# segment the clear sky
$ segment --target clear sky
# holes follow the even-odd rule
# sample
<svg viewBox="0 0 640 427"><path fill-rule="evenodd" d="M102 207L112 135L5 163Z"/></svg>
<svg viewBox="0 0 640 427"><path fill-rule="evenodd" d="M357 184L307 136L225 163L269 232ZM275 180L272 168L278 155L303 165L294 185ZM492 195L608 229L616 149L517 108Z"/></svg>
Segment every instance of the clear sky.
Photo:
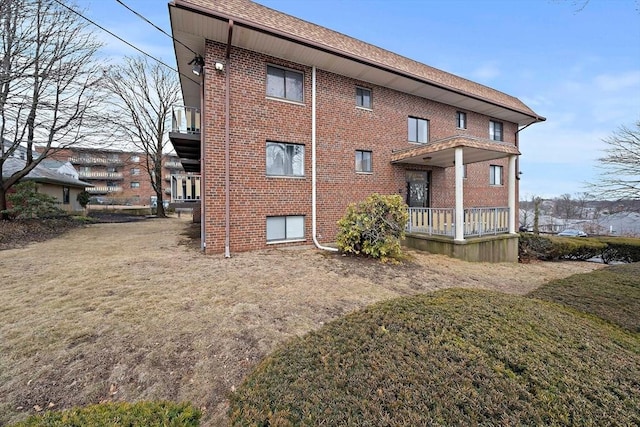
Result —
<svg viewBox="0 0 640 427"><path fill-rule="evenodd" d="M586 191L585 182L598 182L597 160L606 146L602 141L621 125L632 126L640 119L640 0L295 0L257 0L260 4L345 34L451 73L467 78L517 97L539 114L547 118L546 122L532 125L521 133L520 194L523 199L534 195L552 197L567 193L573 195ZM86 15L138 47L172 65L176 63L171 40L113 0L77 0L78 7L86 9ZM167 0L122 0L170 34ZM105 55L115 62L124 55L135 56L137 52L103 33L100 37L106 44Z"/></svg>

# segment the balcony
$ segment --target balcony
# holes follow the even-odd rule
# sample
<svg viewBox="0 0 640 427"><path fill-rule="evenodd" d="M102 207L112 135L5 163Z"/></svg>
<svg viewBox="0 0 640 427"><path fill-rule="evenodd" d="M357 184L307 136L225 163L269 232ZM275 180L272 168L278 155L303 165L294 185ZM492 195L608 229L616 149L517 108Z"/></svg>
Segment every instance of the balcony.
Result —
<svg viewBox="0 0 640 427"><path fill-rule="evenodd" d="M123 180L123 173L117 172L90 172L80 171L78 173L80 179L95 180Z"/></svg>
<svg viewBox="0 0 640 427"><path fill-rule="evenodd" d="M201 118L200 109L195 107L181 106L174 106L172 109L172 128L169 137L176 152L181 161L182 166L186 172L200 172L200 162L201 154L200 150L201 132Z"/></svg>
<svg viewBox="0 0 640 427"><path fill-rule="evenodd" d="M181 163L178 161L166 161L163 166L166 168L171 169L182 169L182 163Z"/></svg>
<svg viewBox="0 0 640 427"><path fill-rule="evenodd" d="M88 193L93 194L104 194L122 192L122 187L118 186L96 186L94 187L88 187L85 189Z"/></svg>
<svg viewBox="0 0 640 427"><path fill-rule="evenodd" d="M106 157L84 156L72 156L67 160L71 163L75 165L107 165L111 166L118 165L123 165L124 161L118 157Z"/></svg>

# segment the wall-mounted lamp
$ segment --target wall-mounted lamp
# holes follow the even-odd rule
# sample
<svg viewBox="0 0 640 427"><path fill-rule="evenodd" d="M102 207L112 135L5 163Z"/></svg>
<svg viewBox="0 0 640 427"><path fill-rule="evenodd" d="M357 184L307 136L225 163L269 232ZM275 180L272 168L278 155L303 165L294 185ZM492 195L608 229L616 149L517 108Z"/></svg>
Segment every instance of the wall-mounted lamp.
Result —
<svg viewBox="0 0 640 427"><path fill-rule="evenodd" d="M215 70L220 71L224 71L224 64L220 62L215 62L214 65Z"/></svg>
<svg viewBox="0 0 640 427"><path fill-rule="evenodd" d="M195 75L199 76L202 74L204 67L204 59L199 55L198 55L191 60L188 64L193 66L192 70Z"/></svg>

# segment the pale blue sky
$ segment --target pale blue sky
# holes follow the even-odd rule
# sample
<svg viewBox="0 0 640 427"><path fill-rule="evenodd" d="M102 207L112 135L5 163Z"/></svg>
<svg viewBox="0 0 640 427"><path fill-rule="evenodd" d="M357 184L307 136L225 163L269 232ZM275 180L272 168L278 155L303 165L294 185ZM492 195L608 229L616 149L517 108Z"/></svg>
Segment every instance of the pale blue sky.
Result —
<svg viewBox="0 0 640 427"><path fill-rule="evenodd" d="M594 167L606 144L601 141L621 125L631 126L640 119L640 0L590 0L581 11L584 0L258 0L261 4L359 39L451 73L476 81L519 98L548 121L533 125L521 133L521 199L536 195L549 197L586 191L585 182L597 182L599 171ZM113 0L78 0L78 5L87 9L87 16L144 50L172 65L175 61L171 40ZM143 15L170 33L167 0L122 0ZM99 37L107 44L105 54L115 61L123 55L137 55L134 50L105 34Z"/></svg>

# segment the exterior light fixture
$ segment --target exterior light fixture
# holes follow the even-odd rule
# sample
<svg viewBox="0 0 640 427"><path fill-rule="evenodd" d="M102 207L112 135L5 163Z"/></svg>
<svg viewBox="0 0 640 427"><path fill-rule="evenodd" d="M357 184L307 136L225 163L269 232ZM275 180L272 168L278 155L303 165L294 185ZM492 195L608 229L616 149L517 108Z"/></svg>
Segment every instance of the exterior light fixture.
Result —
<svg viewBox="0 0 640 427"><path fill-rule="evenodd" d="M199 55L198 55L191 60L188 64L193 66L192 70L195 75L199 76L203 73L204 67L204 59Z"/></svg>
<svg viewBox="0 0 640 427"><path fill-rule="evenodd" d="M220 71L224 71L224 64L220 62L215 62L214 66L215 70Z"/></svg>

